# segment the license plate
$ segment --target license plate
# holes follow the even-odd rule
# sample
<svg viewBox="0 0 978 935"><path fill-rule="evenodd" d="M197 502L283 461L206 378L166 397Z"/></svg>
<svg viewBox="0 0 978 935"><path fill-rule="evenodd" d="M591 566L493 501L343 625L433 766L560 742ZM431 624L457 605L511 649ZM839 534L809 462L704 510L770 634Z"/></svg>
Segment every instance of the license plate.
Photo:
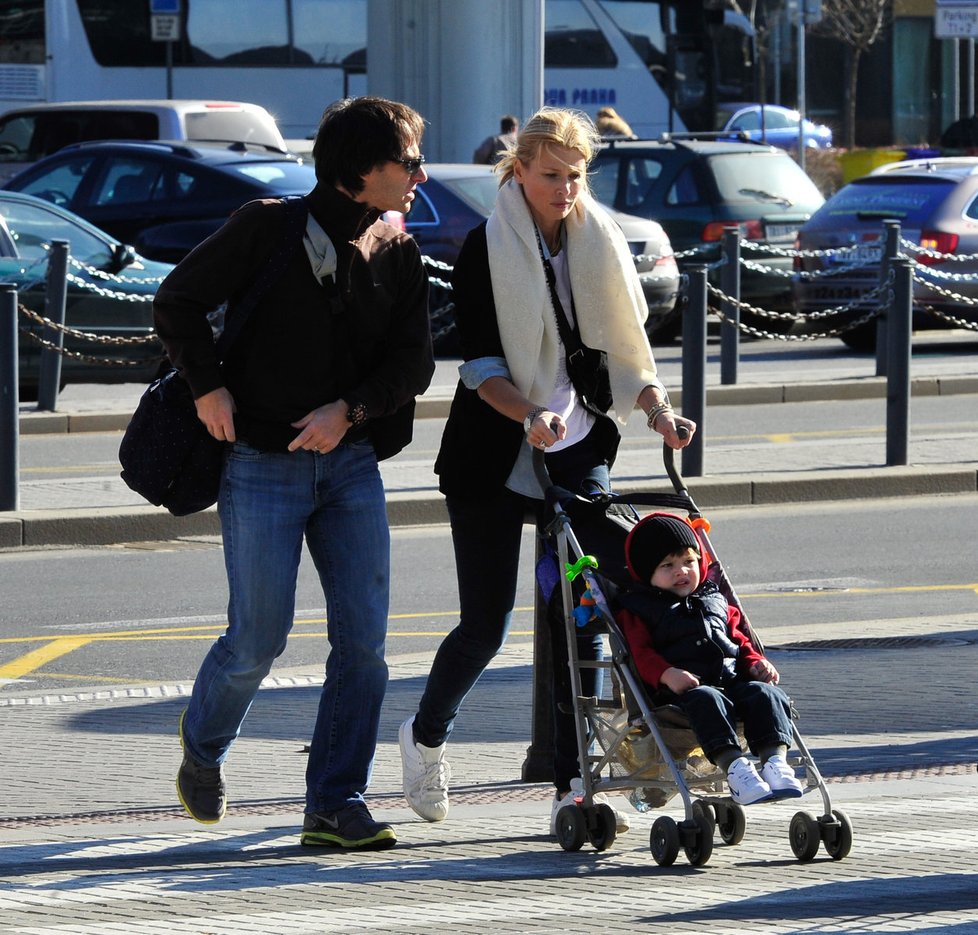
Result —
<svg viewBox="0 0 978 935"><path fill-rule="evenodd" d="M879 242L872 242L858 244L844 251L830 254L825 258L833 265L843 265L853 267L861 267L879 265L881 258L882 250Z"/></svg>
<svg viewBox="0 0 978 935"><path fill-rule="evenodd" d="M794 240L797 235L798 228L796 224L767 224L765 230L767 240Z"/></svg>

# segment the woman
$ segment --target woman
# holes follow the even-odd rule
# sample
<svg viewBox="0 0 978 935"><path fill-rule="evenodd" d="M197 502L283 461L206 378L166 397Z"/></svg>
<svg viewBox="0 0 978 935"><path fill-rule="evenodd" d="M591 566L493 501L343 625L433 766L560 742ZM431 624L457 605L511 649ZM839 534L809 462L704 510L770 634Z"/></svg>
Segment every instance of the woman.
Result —
<svg viewBox="0 0 978 935"><path fill-rule="evenodd" d="M532 448L544 449L547 469L555 484L583 494L609 488L609 473L620 438L617 423L623 426L638 401L650 425L673 449L687 445L696 425L674 413L660 384L644 328L647 306L626 240L612 219L588 194L586 171L599 139L589 117L574 111L546 107L533 116L518 135L516 147L495 166L501 180L496 206L489 220L469 233L451 276L464 362L436 464L451 521L461 607L460 622L438 649L417 714L402 723L399 734L407 802L421 817L434 822L447 817L449 769L444 747L462 701L505 641L515 600L522 525L529 509L539 517L542 494L532 470ZM557 709L567 690L559 655L555 661L555 795L550 823L579 775L574 717ZM582 659L598 658L601 637L590 637L578 648ZM553 643L566 656L563 631ZM682 441L676 431L682 424L691 434Z"/></svg>

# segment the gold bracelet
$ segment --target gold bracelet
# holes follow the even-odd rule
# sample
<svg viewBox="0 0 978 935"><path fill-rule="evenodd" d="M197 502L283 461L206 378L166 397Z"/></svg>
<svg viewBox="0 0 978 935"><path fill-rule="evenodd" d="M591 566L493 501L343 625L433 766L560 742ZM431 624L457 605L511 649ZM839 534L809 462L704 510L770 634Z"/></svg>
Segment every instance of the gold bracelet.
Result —
<svg viewBox="0 0 978 935"><path fill-rule="evenodd" d="M647 412L647 426L650 430L654 430L655 422L660 415L666 412L673 412L673 407L667 402L663 402L655 405Z"/></svg>

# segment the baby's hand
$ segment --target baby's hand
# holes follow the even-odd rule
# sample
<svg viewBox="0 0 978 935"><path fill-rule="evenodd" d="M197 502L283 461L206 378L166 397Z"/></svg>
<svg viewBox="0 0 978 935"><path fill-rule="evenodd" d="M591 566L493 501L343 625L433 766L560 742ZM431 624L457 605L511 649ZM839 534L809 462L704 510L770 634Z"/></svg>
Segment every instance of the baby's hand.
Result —
<svg viewBox="0 0 978 935"><path fill-rule="evenodd" d="M701 681L693 674L685 670L675 667L671 667L662 674L659 682L664 685L674 693L678 695L682 694L688 690L699 686Z"/></svg>
<svg viewBox="0 0 978 935"><path fill-rule="evenodd" d="M766 659L762 659L752 665L749 671L752 679L763 682L777 684L780 678L777 670L770 661Z"/></svg>

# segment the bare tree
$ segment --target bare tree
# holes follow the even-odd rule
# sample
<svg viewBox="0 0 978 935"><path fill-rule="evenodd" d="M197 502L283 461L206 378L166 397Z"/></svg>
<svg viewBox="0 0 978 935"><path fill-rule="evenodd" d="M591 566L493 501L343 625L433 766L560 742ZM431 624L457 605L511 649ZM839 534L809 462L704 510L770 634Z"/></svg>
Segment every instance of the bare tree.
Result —
<svg viewBox="0 0 978 935"><path fill-rule="evenodd" d="M855 143L856 107L859 65L861 57L879 38L892 7L893 0L821 0L822 20L811 27L812 32L839 40L845 44L847 52L847 89L845 105L846 115L844 133L845 144L851 148Z"/></svg>

